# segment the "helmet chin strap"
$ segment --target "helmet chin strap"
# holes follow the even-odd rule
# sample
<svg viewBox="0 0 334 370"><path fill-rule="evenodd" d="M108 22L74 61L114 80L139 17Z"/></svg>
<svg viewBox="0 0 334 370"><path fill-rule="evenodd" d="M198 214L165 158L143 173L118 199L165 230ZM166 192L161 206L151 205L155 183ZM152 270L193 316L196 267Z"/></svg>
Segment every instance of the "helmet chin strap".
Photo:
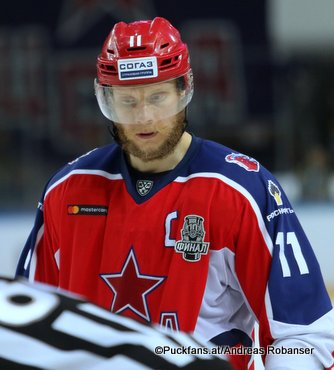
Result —
<svg viewBox="0 0 334 370"><path fill-rule="evenodd" d="M117 129L114 122L112 121L111 121L107 123L107 128L110 134L114 140L119 146L120 144L119 138L118 134Z"/></svg>
<svg viewBox="0 0 334 370"><path fill-rule="evenodd" d="M185 108L184 113L185 111L184 122L184 131L182 132L186 131L187 127L188 129L188 104Z"/></svg>
<svg viewBox="0 0 334 370"><path fill-rule="evenodd" d="M107 126L107 128L110 134L116 143L121 146L121 144L120 142L117 128L114 122L112 121L108 121ZM188 106L186 106L184 110L185 115L184 116L184 123L183 132L185 132L188 127Z"/></svg>

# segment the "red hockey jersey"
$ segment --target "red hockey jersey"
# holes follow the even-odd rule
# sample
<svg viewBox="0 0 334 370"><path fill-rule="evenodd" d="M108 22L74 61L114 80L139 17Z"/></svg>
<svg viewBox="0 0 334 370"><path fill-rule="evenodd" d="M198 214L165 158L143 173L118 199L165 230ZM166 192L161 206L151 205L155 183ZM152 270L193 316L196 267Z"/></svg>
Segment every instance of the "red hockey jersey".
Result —
<svg viewBox="0 0 334 370"><path fill-rule="evenodd" d="M39 205L34 227L21 256L17 273L44 282L78 293L111 311L143 321L151 322L177 330L192 332L219 345L251 347L254 323L259 322L260 353L267 355L267 369L276 366L277 356L269 351L270 347L309 348L310 356L288 356L286 362L291 368L295 368L293 360L297 358L298 368L309 369L329 367L333 364L334 338L334 314L315 256L292 207L277 180L255 160L216 143L194 137L186 155L176 168L162 175L131 174L121 149L115 144L93 150L65 166L48 182ZM237 368L246 369L247 365L237 364Z"/></svg>

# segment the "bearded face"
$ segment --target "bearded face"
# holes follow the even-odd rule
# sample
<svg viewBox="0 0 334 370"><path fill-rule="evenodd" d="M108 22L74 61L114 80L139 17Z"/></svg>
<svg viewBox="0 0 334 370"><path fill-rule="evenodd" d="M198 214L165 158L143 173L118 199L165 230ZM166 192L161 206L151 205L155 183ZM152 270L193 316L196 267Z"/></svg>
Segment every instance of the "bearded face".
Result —
<svg viewBox="0 0 334 370"><path fill-rule="evenodd" d="M121 124L115 124L117 139L123 150L129 155L135 156L145 162L162 159L171 154L180 140L185 128L185 112L183 111L176 115L160 121L155 122L151 121L144 124L131 124L127 125Z"/></svg>

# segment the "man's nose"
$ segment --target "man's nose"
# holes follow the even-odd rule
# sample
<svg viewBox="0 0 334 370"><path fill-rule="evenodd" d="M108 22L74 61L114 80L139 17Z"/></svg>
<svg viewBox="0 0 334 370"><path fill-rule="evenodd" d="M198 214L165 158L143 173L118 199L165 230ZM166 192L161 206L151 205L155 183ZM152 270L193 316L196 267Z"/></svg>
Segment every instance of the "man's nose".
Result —
<svg viewBox="0 0 334 370"><path fill-rule="evenodd" d="M154 119L154 113L152 108L149 104L145 103L143 103L139 105L138 106L135 113L135 119L136 123L144 124L147 123L151 123Z"/></svg>

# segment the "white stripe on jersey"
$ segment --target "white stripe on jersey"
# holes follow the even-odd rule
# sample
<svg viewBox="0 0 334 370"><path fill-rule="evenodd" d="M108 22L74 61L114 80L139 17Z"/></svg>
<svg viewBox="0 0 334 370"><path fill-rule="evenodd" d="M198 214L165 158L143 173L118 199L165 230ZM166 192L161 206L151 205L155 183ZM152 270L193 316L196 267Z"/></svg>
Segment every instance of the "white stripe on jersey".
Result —
<svg viewBox="0 0 334 370"><path fill-rule="evenodd" d="M63 182L71 176L74 175L78 174L89 175L95 175L104 177L111 180L118 180L123 179L122 175L120 174L112 174L105 171L99 170L79 169L77 170L73 170L68 173L64 176L51 185L47 190L44 197L44 200L50 191L51 191L61 183Z"/></svg>
<svg viewBox="0 0 334 370"><path fill-rule="evenodd" d="M44 233L44 223L39 230L37 234L36 241L33 250L32 254L30 250L26 258L24 265L24 266L25 271L28 267L30 261L29 275L28 279L32 282L34 281L35 274L37 265L37 247ZM31 259L31 263L30 260L30 258Z"/></svg>

